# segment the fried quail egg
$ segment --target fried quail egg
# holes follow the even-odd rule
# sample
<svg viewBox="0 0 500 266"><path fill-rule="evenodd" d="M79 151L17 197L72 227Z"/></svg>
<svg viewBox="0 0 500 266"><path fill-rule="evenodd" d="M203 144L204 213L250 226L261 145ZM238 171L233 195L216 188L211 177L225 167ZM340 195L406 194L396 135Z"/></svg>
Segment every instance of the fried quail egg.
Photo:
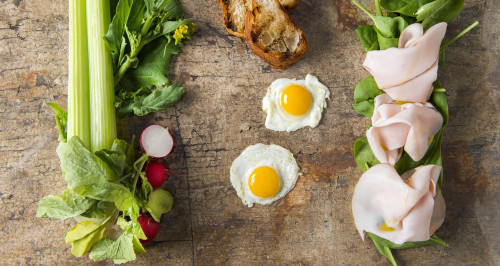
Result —
<svg viewBox="0 0 500 266"><path fill-rule="evenodd" d="M241 199L243 203L249 207L252 207L254 203L258 203L262 205L267 205L285 196L295 185L299 175L299 168L292 153L288 150L278 145L267 145L259 143L248 147L234 160L230 169L230 178L232 185Z"/></svg>
<svg viewBox="0 0 500 266"><path fill-rule="evenodd" d="M263 99L262 109L267 113L265 124L266 128L277 131L294 131L307 126L314 128L318 125L321 118L323 109L327 106L326 100L330 95L330 91L326 86L319 82L315 76L308 74L304 80L287 79L285 78L275 80L269 87L266 95Z"/></svg>

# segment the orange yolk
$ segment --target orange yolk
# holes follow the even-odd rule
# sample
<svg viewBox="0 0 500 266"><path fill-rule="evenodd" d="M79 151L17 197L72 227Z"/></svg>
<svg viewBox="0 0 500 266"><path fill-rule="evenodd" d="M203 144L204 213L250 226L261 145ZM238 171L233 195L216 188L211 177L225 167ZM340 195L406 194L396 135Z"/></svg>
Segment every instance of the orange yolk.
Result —
<svg viewBox="0 0 500 266"><path fill-rule="evenodd" d="M276 194L279 188L280 182L278 174L273 168L267 166L263 166L255 169L250 175L248 182L250 190L254 195L263 198L267 198L271 197Z"/></svg>
<svg viewBox="0 0 500 266"><path fill-rule="evenodd" d="M282 107L288 114L296 116L300 116L306 114L309 110L311 105L312 99L310 92L301 85L293 84L287 87L281 92L280 99L280 103Z"/></svg>

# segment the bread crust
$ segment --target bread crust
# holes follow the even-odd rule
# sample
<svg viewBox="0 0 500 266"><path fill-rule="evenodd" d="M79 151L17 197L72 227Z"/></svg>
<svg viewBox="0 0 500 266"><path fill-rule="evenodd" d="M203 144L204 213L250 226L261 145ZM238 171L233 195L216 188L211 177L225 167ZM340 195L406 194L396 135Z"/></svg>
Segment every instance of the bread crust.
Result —
<svg viewBox="0 0 500 266"><path fill-rule="evenodd" d="M237 37L244 38L244 28L238 28L233 21L233 15L230 11L229 13L229 8L230 2L233 0L218 0L218 4L221 6L223 14L223 22L228 33Z"/></svg>
<svg viewBox="0 0 500 266"><path fill-rule="evenodd" d="M249 10L246 15L245 26L245 37L252 51L263 60L270 64L272 68L283 70L287 69L292 64L299 60L307 51L308 47L307 40L305 34L291 19L287 13L277 0L273 0L278 8L277 12L280 12L285 22L284 26L288 31L292 30L297 32L299 39L293 52L287 47L286 52L282 52L272 49L270 45L265 45L259 40L263 31L263 29L257 26L260 14L259 7L255 0L252 0L252 10ZM280 38L276 39L275 41L283 38L284 32L280 32Z"/></svg>

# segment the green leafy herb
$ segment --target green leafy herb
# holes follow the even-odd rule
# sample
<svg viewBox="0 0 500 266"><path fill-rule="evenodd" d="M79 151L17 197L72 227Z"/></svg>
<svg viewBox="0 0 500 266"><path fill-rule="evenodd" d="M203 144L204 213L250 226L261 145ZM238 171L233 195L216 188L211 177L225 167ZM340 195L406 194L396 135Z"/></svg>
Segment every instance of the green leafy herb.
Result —
<svg viewBox="0 0 500 266"><path fill-rule="evenodd" d="M359 113L366 116L370 117L373 115L374 107L374 99L375 97L384 93L383 91L379 89L373 77L374 76L369 76L358 83L354 91L354 99L355 103L353 104L353 108Z"/></svg>
<svg viewBox="0 0 500 266"><path fill-rule="evenodd" d="M186 40L190 39L195 29L191 19L182 19L182 8L178 0L138 0L134 1L126 0L120 0L116 7L116 12L105 36L106 42L111 51L114 68L114 77L117 97L115 105L118 109L121 116L130 113L138 115L143 115L165 109L178 101L185 92L181 86L181 90L170 91L180 86L162 88L163 93L155 93L158 89L169 84L169 77L168 68L172 55L179 53ZM166 95L174 95L177 97L166 97ZM152 106L151 102L157 103Z"/></svg>

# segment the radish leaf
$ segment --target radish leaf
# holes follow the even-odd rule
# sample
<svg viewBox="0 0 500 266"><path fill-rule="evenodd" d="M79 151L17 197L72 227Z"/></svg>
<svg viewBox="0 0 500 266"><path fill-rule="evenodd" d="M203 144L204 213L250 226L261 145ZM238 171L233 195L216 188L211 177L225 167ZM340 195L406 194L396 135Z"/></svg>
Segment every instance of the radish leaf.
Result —
<svg viewBox="0 0 500 266"><path fill-rule="evenodd" d="M80 257L89 251L93 245L102 239L105 229L105 225L109 218L102 224L91 221L84 220L74 226L71 230L66 233L65 238L65 242L72 245L72 254L76 256L76 257Z"/></svg>
<svg viewBox="0 0 500 266"><path fill-rule="evenodd" d="M156 222L160 222L161 214L169 212L172 207L173 203L173 199L171 194L167 191L162 189L157 189L152 191L150 195L149 200L145 207L146 209L151 215Z"/></svg>
<svg viewBox="0 0 500 266"><path fill-rule="evenodd" d="M108 259L112 259L115 264L119 264L127 262L133 260L135 260L136 256L134 251L133 240L134 236L129 233L123 233L118 239L114 241L110 239L105 238L94 244L90 253L89 257L96 262Z"/></svg>
<svg viewBox="0 0 500 266"><path fill-rule="evenodd" d="M66 189L61 196L55 195L50 195L42 198L38 204L38 207L36 215L37 217L46 218L52 218L56 219L63 220L77 216L82 214L88 211L92 207L97 204L97 200L86 198L79 195L70 189Z"/></svg>

